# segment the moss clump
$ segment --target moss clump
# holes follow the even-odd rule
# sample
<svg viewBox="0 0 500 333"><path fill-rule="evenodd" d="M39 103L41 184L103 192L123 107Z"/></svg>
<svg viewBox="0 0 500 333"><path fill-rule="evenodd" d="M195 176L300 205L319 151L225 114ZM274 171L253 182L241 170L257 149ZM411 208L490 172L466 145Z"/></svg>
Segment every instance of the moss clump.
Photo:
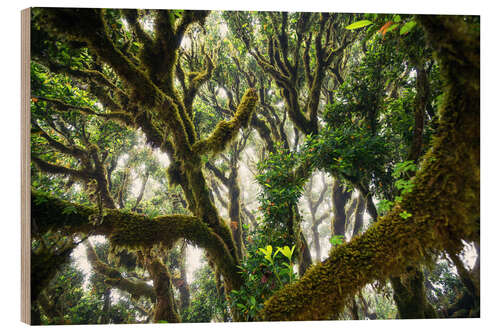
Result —
<svg viewBox="0 0 500 333"><path fill-rule="evenodd" d="M230 121L223 121L219 122L212 134L207 138L199 141L193 145L193 149L196 153L201 154L211 153L215 154L224 151L231 140L235 138L240 128L246 128L248 125L258 99L257 93L255 89L248 89L242 98L240 105L238 107L236 112Z"/></svg>
<svg viewBox="0 0 500 333"><path fill-rule="evenodd" d="M174 162L169 165L169 166L167 170L168 182L169 180L169 186L174 187L177 185L179 185L183 184L184 177L183 177L181 169L179 163Z"/></svg>

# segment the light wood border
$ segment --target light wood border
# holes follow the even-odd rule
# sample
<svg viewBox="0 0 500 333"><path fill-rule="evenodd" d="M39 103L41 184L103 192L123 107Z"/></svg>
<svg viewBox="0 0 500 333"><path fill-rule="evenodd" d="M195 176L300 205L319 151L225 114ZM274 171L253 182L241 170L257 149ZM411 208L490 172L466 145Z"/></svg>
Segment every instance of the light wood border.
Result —
<svg viewBox="0 0 500 333"><path fill-rule="evenodd" d="M21 11L21 111L21 321L27 324L31 324L31 308L30 267L31 231L30 204L30 187L31 182L30 169L30 141L29 137L30 127L30 26L31 10L28 8Z"/></svg>

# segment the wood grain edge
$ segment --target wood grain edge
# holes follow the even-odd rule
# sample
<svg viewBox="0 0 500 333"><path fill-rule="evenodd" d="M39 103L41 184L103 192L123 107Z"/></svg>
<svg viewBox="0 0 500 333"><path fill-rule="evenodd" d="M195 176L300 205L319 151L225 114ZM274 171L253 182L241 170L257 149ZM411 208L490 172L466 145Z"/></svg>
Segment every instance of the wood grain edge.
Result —
<svg viewBox="0 0 500 333"><path fill-rule="evenodd" d="M30 207L30 186L31 182L30 169L30 142L29 138L30 124L30 25L31 9L28 8L21 11L21 321L27 324L31 324L31 313L30 262L31 237L30 232L31 228Z"/></svg>

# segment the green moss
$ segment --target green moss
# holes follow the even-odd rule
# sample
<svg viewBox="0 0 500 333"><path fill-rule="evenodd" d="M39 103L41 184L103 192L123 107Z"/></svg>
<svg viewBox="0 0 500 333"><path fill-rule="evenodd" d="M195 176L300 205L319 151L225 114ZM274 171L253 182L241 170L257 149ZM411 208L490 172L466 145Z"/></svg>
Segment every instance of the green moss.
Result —
<svg viewBox="0 0 500 333"><path fill-rule="evenodd" d="M169 247L181 238L185 239L205 249L214 260L223 274L226 282L231 290L234 285L238 289L242 282L241 277L237 272L234 250L229 248L226 244L233 244L230 231L226 226L219 224L215 226L217 230L212 229L198 217L185 215L170 215L162 216L152 219L143 215L128 213L122 211L105 209L102 224L94 225L89 221L89 217L97 213L97 209L71 203L36 192L32 192L32 221L37 230L36 235L52 230L58 230L67 235L72 235L76 233L81 233L107 236L117 249L125 248L129 250L148 249L157 243Z"/></svg>
<svg viewBox="0 0 500 333"><path fill-rule="evenodd" d="M170 274L166 266L158 260L154 259L147 255L145 259L147 269L153 280L153 286L156 296L156 304L153 318L153 322L166 321L170 323L177 323L181 321L180 317L176 308L173 292L172 293L173 288Z"/></svg>
<svg viewBox="0 0 500 333"><path fill-rule="evenodd" d="M220 121L211 135L207 138L199 141L193 145L193 149L196 153L201 154L211 153L215 154L224 151L229 143L236 137L240 128L246 128L248 125L258 99L257 92L253 89L248 89L242 98L240 105L238 107L236 112L230 121Z"/></svg>
<svg viewBox="0 0 500 333"><path fill-rule="evenodd" d="M174 162L169 165L169 166L167 170L167 174L169 183L169 186L174 187L174 186L183 184L183 176L181 172L180 165Z"/></svg>
<svg viewBox="0 0 500 333"><path fill-rule="evenodd" d="M424 285L424 276L421 270L415 267L408 267L405 273L399 277L393 278L390 279L394 292L394 299L398 309L398 316L402 319L413 319L436 318L437 314L431 304L427 300Z"/></svg>
<svg viewBox="0 0 500 333"><path fill-rule="evenodd" d="M87 257L94 269L105 277L104 282L108 285L130 293L133 298L138 298L142 296L148 297L153 303L156 299L156 295L155 292L151 286L144 282L139 280L137 281L132 281L123 277L119 270L116 269L99 260L94 250L91 246L87 246Z"/></svg>

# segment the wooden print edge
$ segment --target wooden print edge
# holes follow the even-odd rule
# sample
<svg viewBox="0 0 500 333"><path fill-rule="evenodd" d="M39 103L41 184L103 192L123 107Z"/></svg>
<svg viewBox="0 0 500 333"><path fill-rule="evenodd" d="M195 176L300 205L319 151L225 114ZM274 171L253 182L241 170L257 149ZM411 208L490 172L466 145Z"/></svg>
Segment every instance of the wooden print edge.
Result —
<svg viewBox="0 0 500 333"><path fill-rule="evenodd" d="M30 115L30 22L31 10L28 8L21 11L21 321L27 324L31 324L30 311L31 306L30 293L30 229L31 222L30 215L30 168L30 148L29 143Z"/></svg>

